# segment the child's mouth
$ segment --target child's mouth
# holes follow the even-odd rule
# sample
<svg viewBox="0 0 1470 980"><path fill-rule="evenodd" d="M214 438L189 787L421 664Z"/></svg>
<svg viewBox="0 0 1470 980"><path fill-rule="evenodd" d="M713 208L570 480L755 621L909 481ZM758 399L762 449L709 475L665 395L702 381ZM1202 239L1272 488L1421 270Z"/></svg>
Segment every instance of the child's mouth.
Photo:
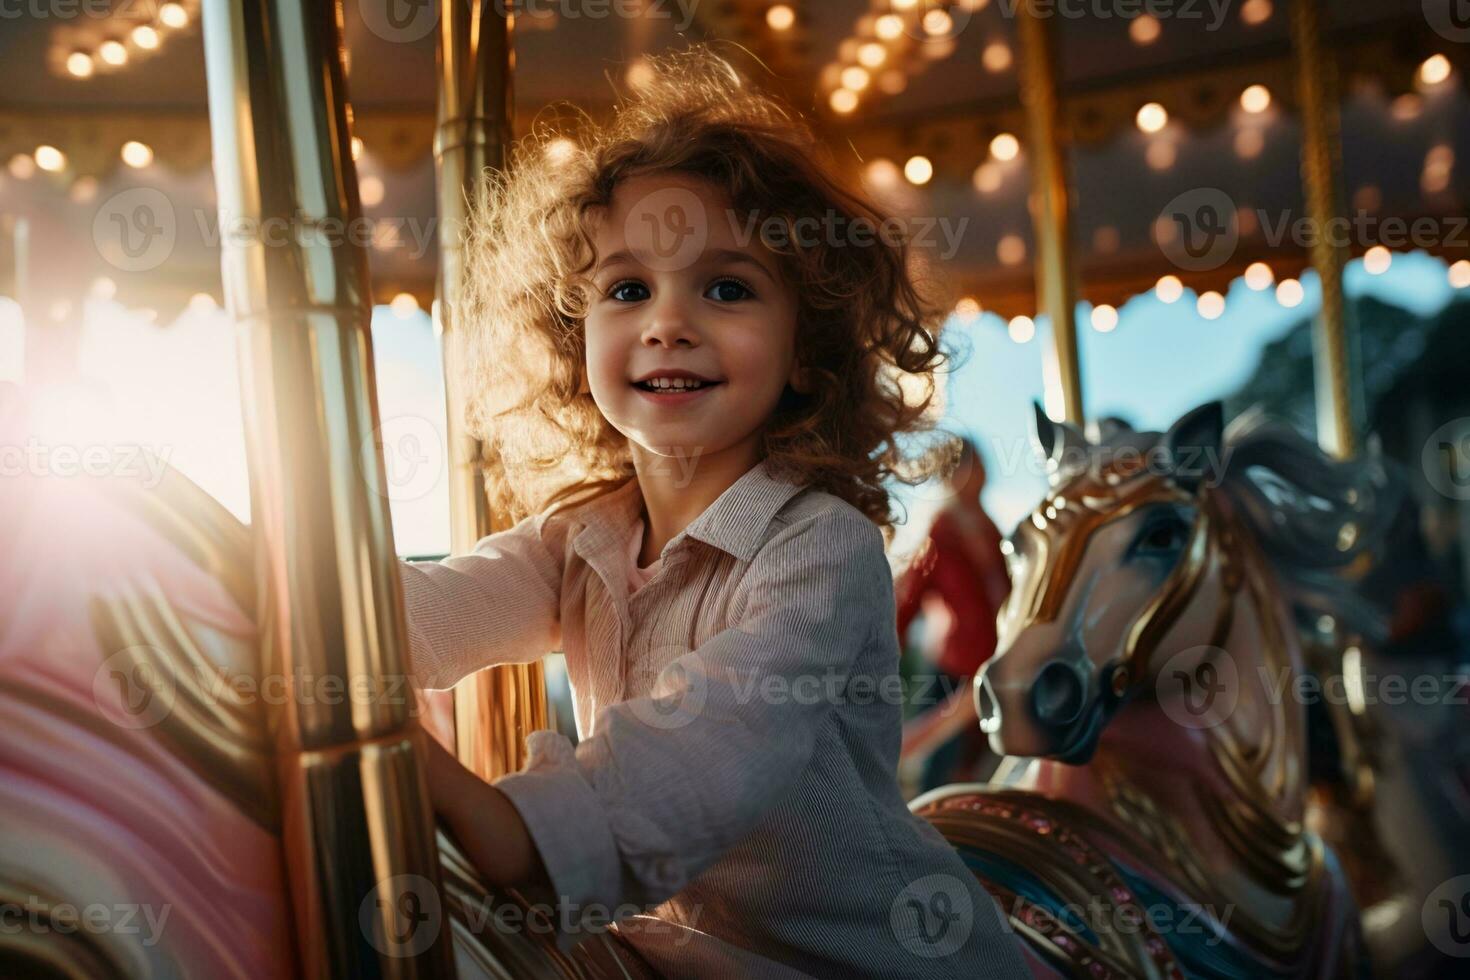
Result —
<svg viewBox="0 0 1470 980"><path fill-rule="evenodd" d="M652 382L635 382L631 385L644 397L658 404L668 406L685 404L698 399L704 394L721 385L724 382L712 381L697 382L690 380L677 385L672 384L665 386Z"/></svg>

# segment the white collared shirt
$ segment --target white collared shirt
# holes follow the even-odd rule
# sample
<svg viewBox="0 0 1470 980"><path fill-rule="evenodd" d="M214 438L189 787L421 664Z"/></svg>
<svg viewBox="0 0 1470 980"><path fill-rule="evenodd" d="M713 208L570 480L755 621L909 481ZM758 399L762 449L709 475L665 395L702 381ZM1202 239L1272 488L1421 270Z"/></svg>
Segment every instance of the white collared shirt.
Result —
<svg viewBox="0 0 1470 980"><path fill-rule="evenodd" d="M937 831L909 812L896 781L902 710L892 578L878 527L838 497L778 479L762 462L747 472L664 547L654 579L629 596L626 544L642 508L637 480L567 512L532 517L480 541L470 555L403 566L413 669L424 687L441 688L488 664L528 662L561 648L574 692L579 745L549 730L530 734L526 769L496 781L524 818L561 900L591 917L635 903L652 911L622 920L619 931L665 976L957 978L1025 976L1017 946L988 894ZM585 938L590 928L577 927L560 937L564 949Z"/></svg>

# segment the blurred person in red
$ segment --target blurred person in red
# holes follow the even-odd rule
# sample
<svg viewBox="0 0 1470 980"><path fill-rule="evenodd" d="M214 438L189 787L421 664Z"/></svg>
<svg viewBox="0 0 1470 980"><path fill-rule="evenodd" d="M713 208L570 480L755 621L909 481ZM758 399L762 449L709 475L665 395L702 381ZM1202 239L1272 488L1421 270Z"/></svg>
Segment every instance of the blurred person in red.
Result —
<svg viewBox="0 0 1470 980"><path fill-rule="evenodd" d="M996 649L996 615L1010 588L999 532L979 501L987 478L983 461L972 441L963 438L959 463L946 482L951 494L933 521L928 538L896 586L898 634L902 643L915 616L922 612L927 625L920 649L933 668L934 680L915 689L926 709L905 726L902 759L924 760L920 791L954 781L983 778L989 774L979 770L982 763L993 762L970 703L973 677Z"/></svg>

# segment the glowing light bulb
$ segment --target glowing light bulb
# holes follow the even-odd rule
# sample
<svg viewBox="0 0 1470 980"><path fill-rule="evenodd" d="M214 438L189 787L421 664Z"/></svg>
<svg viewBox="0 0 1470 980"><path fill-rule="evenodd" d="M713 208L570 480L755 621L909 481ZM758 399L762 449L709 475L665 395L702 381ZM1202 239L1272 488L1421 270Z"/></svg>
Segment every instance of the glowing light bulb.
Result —
<svg viewBox="0 0 1470 980"><path fill-rule="evenodd" d="M35 150L34 157L36 165L42 170L53 173L63 170L67 163L65 154L54 146L42 145Z"/></svg>
<svg viewBox="0 0 1470 980"><path fill-rule="evenodd" d="M1269 265L1264 262L1258 261L1250 264L1245 271L1244 279L1248 287L1256 291L1261 291L1269 287L1274 280L1274 276Z"/></svg>
<svg viewBox="0 0 1470 980"><path fill-rule="evenodd" d="M1276 298L1278 303L1285 308L1293 308L1299 305L1304 299L1304 290L1300 282L1293 278L1287 278L1278 283L1276 290Z"/></svg>
<svg viewBox="0 0 1470 980"><path fill-rule="evenodd" d="M1004 132L994 136L989 145L989 152L996 159L1002 161L1009 161L1013 159L1019 154L1020 146L1018 139L1013 134Z"/></svg>
<svg viewBox="0 0 1470 980"><path fill-rule="evenodd" d="M120 42L114 39L110 39L99 45L98 56L106 63L113 66L122 66L128 61L128 53L126 47Z"/></svg>
<svg viewBox="0 0 1470 980"><path fill-rule="evenodd" d="M1253 84L1244 89L1240 96L1240 104L1245 111L1254 114L1265 111L1271 105L1271 93L1265 85Z"/></svg>
<svg viewBox="0 0 1470 980"><path fill-rule="evenodd" d="M129 141L123 144L120 153L121 158L126 165L133 168L142 168L148 166L154 160L154 152L147 144L137 141Z"/></svg>
<svg viewBox="0 0 1470 980"><path fill-rule="evenodd" d="M1168 121L1168 113L1160 103L1150 101L1138 109L1136 116L1136 125L1142 132L1150 134L1156 133L1164 128Z"/></svg>
<svg viewBox="0 0 1470 980"><path fill-rule="evenodd" d="M785 4L778 4L767 9L766 20L768 26L777 31L784 31L790 29L795 23L795 12L791 7Z"/></svg>
<svg viewBox="0 0 1470 980"><path fill-rule="evenodd" d="M904 176L911 184L922 185L930 181L933 175L933 164L926 156L916 155L908 159L904 166Z"/></svg>
<svg viewBox="0 0 1470 980"><path fill-rule="evenodd" d="M162 5L159 9L158 15L161 22L171 28L177 29L185 27L189 22L189 14L181 4L174 2L170 2Z"/></svg>

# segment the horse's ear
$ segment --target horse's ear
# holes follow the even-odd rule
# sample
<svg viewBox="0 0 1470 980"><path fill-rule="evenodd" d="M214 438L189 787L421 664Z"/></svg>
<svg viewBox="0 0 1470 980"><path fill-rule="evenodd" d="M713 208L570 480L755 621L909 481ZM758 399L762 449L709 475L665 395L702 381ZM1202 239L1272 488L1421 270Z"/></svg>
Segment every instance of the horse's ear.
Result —
<svg viewBox="0 0 1470 980"><path fill-rule="evenodd" d="M1162 439L1169 456L1171 473L1176 483L1193 492L1202 482L1212 478L1218 483L1223 467L1222 451L1224 424L1224 411L1222 402L1215 400L1196 407L1177 420Z"/></svg>
<svg viewBox="0 0 1470 980"><path fill-rule="evenodd" d="M1067 423L1054 421L1047 415L1040 402L1033 400L1034 422L1033 437L1037 447L1048 464L1048 470L1053 482L1058 478L1060 468L1069 455L1085 451L1087 444L1085 436L1075 427Z"/></svg>

